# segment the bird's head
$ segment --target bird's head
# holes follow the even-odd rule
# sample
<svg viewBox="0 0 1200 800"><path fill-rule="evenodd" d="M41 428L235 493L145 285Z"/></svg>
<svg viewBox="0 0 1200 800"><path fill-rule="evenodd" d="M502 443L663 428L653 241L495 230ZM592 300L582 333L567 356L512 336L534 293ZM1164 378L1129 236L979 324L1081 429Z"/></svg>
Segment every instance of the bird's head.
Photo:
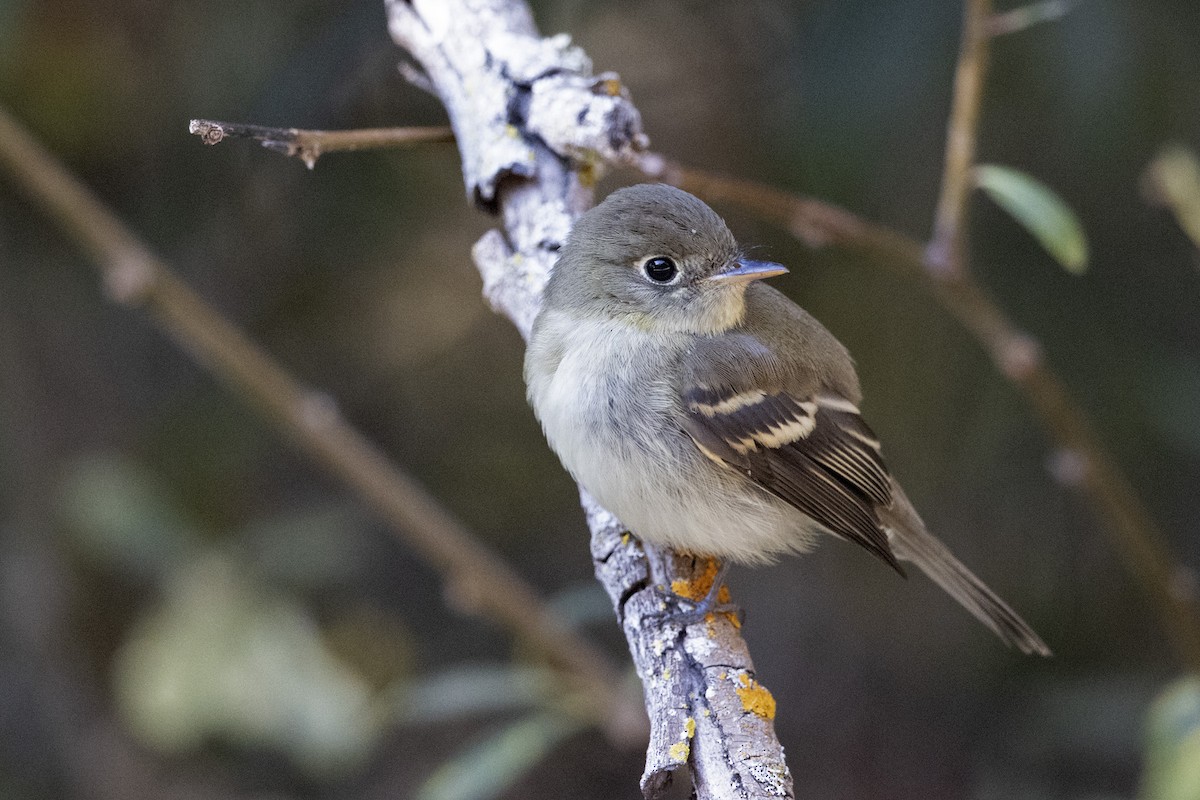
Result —
<svg viewBox="0 0 1200 800"><path fill-rule="evenodd" d="M745 289L750 282L788 271L778 264L746 260L724 221L706 204L687 192L663 184L644 184L621 189L579 218L560 254L545 296L551 307L595 317L618 319L648 331L702 333L718 333L736 326L743 319Z"/></svg>

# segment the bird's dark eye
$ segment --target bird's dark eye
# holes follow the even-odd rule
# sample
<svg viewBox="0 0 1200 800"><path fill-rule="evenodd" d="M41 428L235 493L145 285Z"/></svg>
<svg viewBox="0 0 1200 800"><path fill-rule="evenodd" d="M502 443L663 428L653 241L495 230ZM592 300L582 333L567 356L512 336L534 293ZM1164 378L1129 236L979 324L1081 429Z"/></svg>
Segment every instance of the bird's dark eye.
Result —
<svg viewBox="0 0 1200 800"><path fill-rule="evenodd" d="M660 256L648 259L644 264L643 269L648 278L652 281L663 284L671 282L677 274L678 270L675 264L670 258Z"/></svg>

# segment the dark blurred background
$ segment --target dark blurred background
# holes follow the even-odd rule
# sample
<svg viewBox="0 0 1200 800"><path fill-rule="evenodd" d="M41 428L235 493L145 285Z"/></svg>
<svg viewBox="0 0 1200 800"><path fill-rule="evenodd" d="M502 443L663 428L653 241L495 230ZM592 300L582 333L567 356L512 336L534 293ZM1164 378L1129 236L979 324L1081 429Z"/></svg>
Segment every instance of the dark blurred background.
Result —
<svg viewBox="0 0 1200 800"><path fill-rule="evenodd" d="M635 798L643 753L556 717L545 677L525 664L506 633L448 609L436 574L393 539L368 509L194 363L142 315L112 306L82 253L5 179L0 180L0 796L7 798L467 798L472 784L514 798ZM194 116L322 129L442 123L441 106L401 79L381 1L0 0L0 100L199 291L297 375L334 396L344 412L534 584L579 618L621 664L629 660L592 572L575 488L546 447L523 397L520 337L483 304L469 246L493 222L467 206L453 146L324 157L314 171L241 141L206 150L186 129ZM923 578L902 581L856 548L832 542L810 557L730 577L760 677L779 699L777 726L802 798L1115 798L1154 795L1143 782L1152 712L1199 717L1158 621L1091 508L1049 474L1053 450L1021 397L923 290L858 257L806 250L782 232L733 208L720 208L741 240L793 268L778 285L833 329L857 357L869 414L896 472L932 528L1036 627L1057 653L1048 662L1014 655ZM1142 172L1167 143L1200 148L1200 7L1192 0L1080 0L1064 19L997 40L983 117L980 160L1019 167L1053 186L1082 219L1094 257L1085 276L1069 276L1016 224L983 197L972 202L973 268L1015 320L1036 337L1129 475L1185 565L1200 566L1200 260L1171 215L1144 198ZM544 2L534 5L543 32L569 31L600 69L621 72L657 149L687 163L817 196L924 239L936 198L961 11L956 3L925 1ZM611 175L602 191L636 179Z"/></svg>

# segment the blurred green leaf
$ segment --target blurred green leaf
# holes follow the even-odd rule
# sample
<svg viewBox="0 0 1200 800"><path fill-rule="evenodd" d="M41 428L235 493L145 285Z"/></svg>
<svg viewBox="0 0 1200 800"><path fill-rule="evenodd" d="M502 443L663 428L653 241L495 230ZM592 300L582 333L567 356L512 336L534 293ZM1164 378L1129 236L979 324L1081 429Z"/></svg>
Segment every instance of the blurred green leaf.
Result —
<svg viewBox="0 0 1200 800"><path fill-rule="evenodd" d="M1074 274L1081 274L1086 269L1088 258L1086 237L1079 221L1068 205L1048 187L1027 174L1011 168L994 165L979 165L974 170L975 184L1026 229L1066 270Z"/></svg>
<svg viewBox="0 0 1200 800"><path fill-rule="evenodd" d="M1193 151L1179 144L1166 145L1145 170L1145 186L1151 200L1169 208L1174 215L1179 225L1196 246L1200 248L1200 160Z"/></svg>
<svg viewBox="0 0 1200 800"><path fill-rule="evenodd" d="M182 562L200 543L200 535L167 498L163 490L147 472L127 458L118 454L102 453L80 458L67 473L62 493L62 509L70 530L87 555L109 568L118 569L146 578L158 578Z"/></svg>
<svg viewBox="0 0 1200 800"><path fill-rule="evenodd" d="M331 652L375 688L380 696L376 704L381 716L389 714L391 706L388 702L388 687L401 685L414 674L417 644L414 634L405 623L404 619L391 611L366 600L348 602L340 602L336 611L322 617L322 640Z"/></svg>
<svg viewBox="0 0 1200 800"><path fill-rule="evenodd" d="M247 543L258 571L268 578L302 590L314 590L354 584L370 565L370 539L365 533L361 512L351 506L329 505L306 509L257 520L246 527L240 538Z"/></svg>
<svg viewBox="0 0 1200 800"><path fill-rule="evenodd" d="M149 745L175 754L194 750L211 739L284 753L309 774L324 775L357 765L370 752L382 727L367 683L338 660L325 647L313 622L299 607L254 585L236 563L223 555L210 554L188 562L170 576L162 606L140 622L117 655L114 673L115 694L121 713L134 733Z"/></svg>
<svg viewBox="0 0 1200 800"><path fill-rule="evenodd" d="M466 666L446 671L408 683L396 690L396 699L392 706L397 721L410 724L438 722L459 717L534 707L545 704L551 700L555 685L547 670L503 664Z"/></svg>
<svg viewBox="0 0 1200 800"><path fill-rule="evenodd" d="M558 714L540 713L516 722L498 732L474 743L437 769L417 793L418 800L491 800L508 790L515 781L540 762L562 741L581 727L579 722Z"/></svg>
<svg viewBox="0 0 1200 800"><path fill-rule="evenodd" d="M1142 800L1197 800L1200 796L1200 678L1188 677L1174 683L1161 693L1150 708L1147 721L1145 765L1140 796Z"/></svg>

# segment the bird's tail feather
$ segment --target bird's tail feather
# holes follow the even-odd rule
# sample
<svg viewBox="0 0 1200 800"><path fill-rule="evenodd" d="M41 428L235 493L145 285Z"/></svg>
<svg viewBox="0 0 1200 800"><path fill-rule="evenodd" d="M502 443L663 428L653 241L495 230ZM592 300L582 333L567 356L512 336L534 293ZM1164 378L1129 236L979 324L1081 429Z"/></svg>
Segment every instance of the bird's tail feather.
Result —
<svg viewBox="0 0 1200 800"><path fill-rule="evenodd" d="M1050 649L1023 619L954 556L942 542L930 534L898 485L893 482L894 503L883 515L891 546L897 558L913 563L1005 642L1027 654L1051 656Z"/></svg>

